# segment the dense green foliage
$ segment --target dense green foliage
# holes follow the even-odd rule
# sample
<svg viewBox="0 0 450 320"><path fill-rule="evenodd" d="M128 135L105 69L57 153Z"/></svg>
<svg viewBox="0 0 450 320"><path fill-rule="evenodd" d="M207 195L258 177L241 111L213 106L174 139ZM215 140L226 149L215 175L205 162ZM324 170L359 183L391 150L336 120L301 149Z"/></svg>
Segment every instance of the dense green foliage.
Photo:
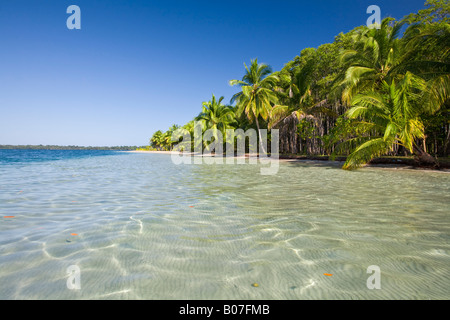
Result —
<svg viewBox="0 0 450 320"><path fill-rule="evenodd" d="M353 169L361 166L380 156L414 156L418 164L438 167L438 157L448 156L450 152L450 3L444 0L427 0L424 10L408 15L398 22L393 18L385 18L377 28L361 26L345 34L339 34L333 43L324 44L317 48L306 48L279 71L273 72L269 65L252 60L250 66L245 65L245 72L241 80L230 80L230 85L239 86L240 91L233 96L229 105L222 104L223 96L218 101L213 94L212 101L203 103L203 111L194 119L203 121L202 130L210 129L223 131L227 128L257 128L280 129L280 152L292 154L346 156L345 169ZM157 131L151 139L151 147L170 151L174 142L166 137L174 131L173 127L166 132ZM192 121L181 128L192 134L194 125Z"/></svg>
<svg viewBox="0 0 450 320"><path fill-rule="evenodd" d="M176 141L171 141L172 133L179 128L179 126L174 124L166 132L162 132L161 129L154 133L150 140L150 146L155 150L171 150L173 145Z"/></svg>

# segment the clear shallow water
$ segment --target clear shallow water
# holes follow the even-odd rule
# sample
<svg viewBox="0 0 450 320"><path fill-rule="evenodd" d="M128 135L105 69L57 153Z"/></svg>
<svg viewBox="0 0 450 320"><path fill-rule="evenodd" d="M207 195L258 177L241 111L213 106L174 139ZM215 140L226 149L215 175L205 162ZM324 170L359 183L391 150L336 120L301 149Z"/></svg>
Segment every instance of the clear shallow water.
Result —
<svg viewBox="0 0 450 320"><path fill-rule="evenodd" d="M259 165L173 165L169 155L90 151L86 154L64 155L50 161L6 161L4 150L0 166L0 299L450 299L450 173L371 168L349 173L332 164L307 162L298 163L282 162L276 176L261 176ZM366 285L369 265L378 265L381 270L381 290L369 290ZM67 289L67 267L77 265L81 272L81 290Z"/></svg>

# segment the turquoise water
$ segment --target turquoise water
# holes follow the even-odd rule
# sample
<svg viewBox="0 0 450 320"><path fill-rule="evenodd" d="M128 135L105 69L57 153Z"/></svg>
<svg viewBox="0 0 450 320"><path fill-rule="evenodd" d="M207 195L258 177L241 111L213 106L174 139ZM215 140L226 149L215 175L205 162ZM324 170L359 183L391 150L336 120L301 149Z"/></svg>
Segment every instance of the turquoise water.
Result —
<svg viewBox="0 0 450 320"><path fill-rule="evenodd" d="M387 168L368 168L348 173L330 162L281 162L276 176L260 175L260 165L174 165L169 155L116 152L81 151L0 151L0 299L450 299L450 173ZM370 275L366 269L373 264L380 267L381 289L368 290L366 283ZM79 290L68 289L69 266L80 268Z"/></svg>

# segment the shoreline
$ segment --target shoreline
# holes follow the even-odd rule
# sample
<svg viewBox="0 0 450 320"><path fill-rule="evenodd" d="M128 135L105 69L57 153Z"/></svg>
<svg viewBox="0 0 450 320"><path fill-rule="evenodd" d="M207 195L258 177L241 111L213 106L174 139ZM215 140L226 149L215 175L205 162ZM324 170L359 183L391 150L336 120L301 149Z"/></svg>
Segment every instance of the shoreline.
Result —
<svg viewBox="0 0 450 320"><path fill-rule="evenodd" d="M419 166L415 164L414 159L408 158L376 158L363 167L378 168L398 168L416 170L450 173L450 164L446 163L441 163L441 168L439 169L429 167ZM280 154L278 160L284 162L311 162L322 163L326 162L330 163L339 164L345 161L346 157L336 157L335 160L330 160L330 156L316 156L296 155ZM122 152L136 153L159 154L175 154L179 151L156 151L134 150L124 151ZM199 156L205 157L210 155L199 155L192 152L186 155ZM245 154L243 157L248 158L253 155ZM234 158L243 158L240 156L236 156L235 154Z"/></svg>

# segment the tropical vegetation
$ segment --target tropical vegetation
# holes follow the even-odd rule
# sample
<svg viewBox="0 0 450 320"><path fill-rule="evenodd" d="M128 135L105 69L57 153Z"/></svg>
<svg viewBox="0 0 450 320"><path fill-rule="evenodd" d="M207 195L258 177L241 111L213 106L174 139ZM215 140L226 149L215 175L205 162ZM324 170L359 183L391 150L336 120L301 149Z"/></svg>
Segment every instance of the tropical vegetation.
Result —
<svg viewBox="0 0 450 320"><path fill-rule="evenodd" d="M439 160L450 155L450 3L445 0L428 0L423 10L410 14L398 21L390 17L384 18L379 26L360 26L347 33L337 35L334 41L315 48L306 48L280 70L274 72L270 66L255 59L245 68L242 78L228 81L230 85L240 88L227 105L223 103L224 97L217 99L213 94L211 100L203 102L201 111L192 121L181 127L173 126L166 132L156 131L150 140L150 147L159 150L171 150L175 142L169 137L178 127L193 135L194 121L201 121L203 132L208 129L224 134L226 129L277 129L280 133L280 153L315 156L322 155L334 158L338 156L345 157L344 169L356 169L381 156L412 156L417 164L439 168ZM261 143L260 151L267 152Z"/></svg>

